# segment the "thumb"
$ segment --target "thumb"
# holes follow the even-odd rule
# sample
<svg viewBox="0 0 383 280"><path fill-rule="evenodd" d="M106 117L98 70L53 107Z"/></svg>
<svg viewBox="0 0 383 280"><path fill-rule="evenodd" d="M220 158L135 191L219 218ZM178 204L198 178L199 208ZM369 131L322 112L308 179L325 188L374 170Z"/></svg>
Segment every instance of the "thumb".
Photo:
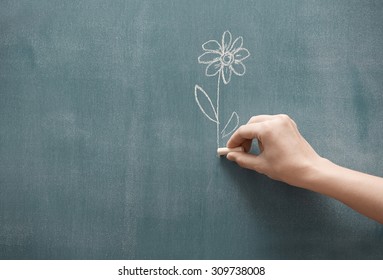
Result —
<svg viewBox="0 0 383 280"><path fill-rule="evenodd" d="M244 152L231 152L227 154L227 159L231 161L235 161L238 165L245 168L254 170L258 172L260 172L262 160L261 160L260 156Z"/></svg>

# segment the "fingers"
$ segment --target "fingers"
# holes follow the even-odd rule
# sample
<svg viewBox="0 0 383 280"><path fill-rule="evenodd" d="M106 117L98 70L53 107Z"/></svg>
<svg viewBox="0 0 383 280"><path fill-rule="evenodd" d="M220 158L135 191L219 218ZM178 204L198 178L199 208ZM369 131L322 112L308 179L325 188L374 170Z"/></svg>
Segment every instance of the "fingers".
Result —
<svg viewBox="0 0 383 280"><path fill-rule="evenodd" d="M251 148L253 138L246 139L245 137L239 138L238 139L238 135L237 134L234 138L232 136L229 140L227 144L227 147L233 148L239 146L239 145L243 146L246 152L248 152ZM254 124L263 122L268 121L276 117L272 115L258 115L250 118L247 124Z"/></svg>
<svg viewBox="0 0 383 280"><path fill-rule="evenodd" d="M260 134L260 124L258 123L251 123L249 124L243 125L238 128L230 138L227 143L227 148L232 148L240 146L245 143L247 143L253 139L258 138Z"/></svg>
<svg viewBox="0 0 383 280"><path fill-rule="evenodd" d="M262 157L251 154L243 152L231 152L227 155L227 159L231 161L235 161L238 165L245 168L254 170L261 173L261 158Z"/></svg>

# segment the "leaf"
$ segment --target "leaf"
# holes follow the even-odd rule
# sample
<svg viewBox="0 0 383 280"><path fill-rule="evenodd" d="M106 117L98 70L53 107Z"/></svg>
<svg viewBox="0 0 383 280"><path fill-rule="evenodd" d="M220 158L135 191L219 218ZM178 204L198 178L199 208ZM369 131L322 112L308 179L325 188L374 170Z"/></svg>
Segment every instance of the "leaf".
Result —
<svg viewBox="0 0 383 280"><path fill-rule="evenodd" d="M226 137L231 134L231 133L235 131L239 124L239 118L237 113L235 112L233 112L231 116L225 126L221 132L222 136L222 138ZM230 129L232 129L228 132L226 132Z"/></svg>
<svg viewBox="0 0 383 280"><path fill-rule="evenodd" d="M216 111L209 96L208 95L199 85L195 85L195 99L200 109L207 118L212 121L216 123L218 122L217 112ZM202 103L205 107L208 106L207 110L205 110L201 104ZM206 112L209 111L209 113Z"/></svg>

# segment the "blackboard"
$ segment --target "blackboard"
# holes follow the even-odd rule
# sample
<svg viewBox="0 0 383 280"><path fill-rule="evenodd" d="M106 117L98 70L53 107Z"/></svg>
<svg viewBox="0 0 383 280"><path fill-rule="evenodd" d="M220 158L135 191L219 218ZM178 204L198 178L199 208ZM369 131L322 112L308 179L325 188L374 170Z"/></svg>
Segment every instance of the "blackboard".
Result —
<svg viewBox="0 0 383 280"><path fill-rule="evenodd" d="M220 85L220 129L235 110L242 125L253 115L287 113L296 121L303 135L321 155L338 164L383 177L383 1L365 0L286 1L282 0L232 1L79 0L73 1L43 0L31 1L13 0L0 2L0 259L381 259L383 255L383 227L334 200L315 193L292 187L239 167L223 158L216 157L216 124L203 115L195 100L195 88L198 84L214 100L218 76L205 76L206 65L197 61L204 52L201 45L210 40L220 42L225 31L230 31L233 40L241 36L250 56L243 61L247 71L243 76L233 74L229 83ZM228 139L220 139L222 147Z"/></svg>

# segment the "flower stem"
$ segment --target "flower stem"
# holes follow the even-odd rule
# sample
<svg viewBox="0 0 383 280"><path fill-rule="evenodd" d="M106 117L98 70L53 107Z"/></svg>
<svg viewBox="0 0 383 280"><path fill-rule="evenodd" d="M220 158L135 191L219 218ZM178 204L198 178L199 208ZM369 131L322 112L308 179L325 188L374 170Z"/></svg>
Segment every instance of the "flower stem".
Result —
<svg viewBox="0 0 383 280"><path fill-rule="evenodd" d="M216 107L217 118L216 127L217 145L217 150L220 146L220 128L219 111L219 107L220 91L220 87L221 71L219 71L218 79L217 84L217 90Z"/></svg>

